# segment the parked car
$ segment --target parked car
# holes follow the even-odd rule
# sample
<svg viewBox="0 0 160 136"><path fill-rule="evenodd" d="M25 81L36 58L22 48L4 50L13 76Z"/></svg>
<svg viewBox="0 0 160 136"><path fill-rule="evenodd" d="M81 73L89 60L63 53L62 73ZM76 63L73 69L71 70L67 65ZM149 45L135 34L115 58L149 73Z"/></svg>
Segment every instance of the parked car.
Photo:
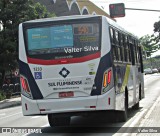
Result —
<svg viewBox="0 0 160 136"><path fill-rule="evenodd" d="M152 74L152 69L150 68L146 68L148 69L144 69L144 73L145 75L148 74Z"/></svg>
<svg viewBox="0 0 160 136"><path fill-rule="evenodd" d="M153 70L152 68L152 73L158 73L158 69L154 68Z"/></svg>

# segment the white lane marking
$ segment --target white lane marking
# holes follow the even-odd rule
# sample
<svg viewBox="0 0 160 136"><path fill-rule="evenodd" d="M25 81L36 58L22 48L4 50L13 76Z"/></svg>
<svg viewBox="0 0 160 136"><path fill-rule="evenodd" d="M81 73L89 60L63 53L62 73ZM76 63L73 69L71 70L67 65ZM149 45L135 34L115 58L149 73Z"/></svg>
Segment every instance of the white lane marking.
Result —
<svg viewBox="0 0 160 136"><path fill-rule="evenodd" d="M21 114L23 112L17 112L19 113L11 114L11 115L0 118L0 119L4 119L9 117L14 116L18 114Z"/></svg>
<svg viewBox="0 0 160 136"><path fill-rule="evenodd" d="M30 118L32 118L33 119L42 117L40 116L35 116Z"/></svg>
<svg viewBox="0 0 160 136"><path fill-rule="evenodd" d="M47 124L42 126L40 127L49 127L51 125Z"/></svg>
<svg viewBox="0 0 160 136"><path fill-rule="evenodd" d="M0 116L5 116L7 114L5 113L0 113Z"/></svg>

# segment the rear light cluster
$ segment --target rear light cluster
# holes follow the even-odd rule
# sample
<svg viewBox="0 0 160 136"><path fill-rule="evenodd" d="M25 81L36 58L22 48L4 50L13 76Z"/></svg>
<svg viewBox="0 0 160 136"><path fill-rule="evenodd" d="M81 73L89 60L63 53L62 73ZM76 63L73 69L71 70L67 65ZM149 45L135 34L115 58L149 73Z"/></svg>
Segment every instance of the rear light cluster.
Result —
<svg viewBox="0 0 160 136"><path fill-rule="evenodd" d="M108 71L104 73L103 83L103 87L107 87L111 82L111 73L112 75L111 70L108 70Z"/></svg>
<svg viewBox="0 0 160 136"><path fill-rule="evenodd" d="M31 95L31 94L28 82L26 78L22 76L20 76L21 85L22 89L22 93L24 94L25 93L29 94L30 97Z"/></svg>
<svg viewBox="0 0 160 136"><path fill-rule="evenodd" d="M103 91L101 92L105 93L106 92L108 87L111 83L112 77L112 70L110 69L106 71L103 76Z"/></svg>

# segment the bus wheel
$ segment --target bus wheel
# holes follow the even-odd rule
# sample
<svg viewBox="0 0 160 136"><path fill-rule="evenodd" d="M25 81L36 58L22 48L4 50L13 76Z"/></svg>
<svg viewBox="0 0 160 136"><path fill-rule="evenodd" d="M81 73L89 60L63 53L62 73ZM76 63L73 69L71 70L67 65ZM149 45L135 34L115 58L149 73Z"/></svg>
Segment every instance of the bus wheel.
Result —
<svg viewBox="0 0 160 136"><path fill-rule="evenodd" d="M141 99L141 84L139 87L139 99L138 103L135 104L132 108L136 110L140 109L139 108L139 102Z"/></svg>
<svg viewBox="0 0 160 136"><path fill-rule="evenodd" d="M126 110L122 111L121 116L121 121L124 122L127 120L128 116L128 101L126 97L125 98L125 109Z"/></svg>
<svg viewBox="0 0 160 136"><path fill-rule="evenodd" d="M126 95L125 98L125 110L124 111L120 111L116 114L118 114L117 119L119 122L123 122L127 121L128 115L128 100Z"/></svg>
<svg viewBox="0 0 160 136"><path fill-rule="evenodd" d="M132 108L136 110L140 109L139 108L139 102L135 104Z"/></svg>
<svg viewBox="0 0 160 136"><path fill-rule="evenodd" d="M69 126L70 124L71 117L56 117L51 114L48 115L48 120L51 127L62 126Z"/></svg>

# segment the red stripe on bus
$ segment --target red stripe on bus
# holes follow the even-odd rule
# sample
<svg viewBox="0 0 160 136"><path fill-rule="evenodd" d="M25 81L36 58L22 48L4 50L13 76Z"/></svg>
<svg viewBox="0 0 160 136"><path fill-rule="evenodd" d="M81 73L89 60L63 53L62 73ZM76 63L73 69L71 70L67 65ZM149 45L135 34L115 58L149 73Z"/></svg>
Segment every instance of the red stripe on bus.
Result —
<svg viewBox="0 0 160 136"><path fill-rule="evenodd" d="M28 63L34 64L47 65L51 65L62 64L77 63L84 62L90 60L95 59L100 57L100 52L90 55L78 58L71 58L65 59L51 60L46 60L38 59L27 57Z"/></svg>

